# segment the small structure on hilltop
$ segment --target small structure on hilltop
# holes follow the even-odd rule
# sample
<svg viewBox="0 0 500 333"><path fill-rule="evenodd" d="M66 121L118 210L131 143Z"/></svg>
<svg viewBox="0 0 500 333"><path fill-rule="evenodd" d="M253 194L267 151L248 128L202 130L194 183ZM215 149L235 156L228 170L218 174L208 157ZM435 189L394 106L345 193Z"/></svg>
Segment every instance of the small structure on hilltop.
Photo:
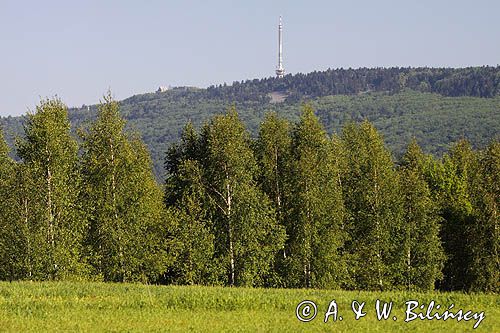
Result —
<svg viewBox="0 0 500 333"><path fill-rule="evenodd" d="M159 86L159 87L156 92L158 93L165 92L171 89L171 87L169 86Z"/></svg>

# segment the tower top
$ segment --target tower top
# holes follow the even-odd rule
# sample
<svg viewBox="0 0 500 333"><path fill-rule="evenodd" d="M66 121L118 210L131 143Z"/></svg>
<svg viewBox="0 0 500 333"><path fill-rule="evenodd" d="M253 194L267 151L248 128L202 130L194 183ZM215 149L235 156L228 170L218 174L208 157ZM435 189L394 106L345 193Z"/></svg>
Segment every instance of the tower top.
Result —
<svg viewBox="0 0 500 333"><path fill-rule="evenodd" d="M282 18L280 15L279 19L278 32L278 65L276 70L276 74L278 78L282 78L284 75L285 71L283 66L282 51L282 31L283 29Z"/></svg>

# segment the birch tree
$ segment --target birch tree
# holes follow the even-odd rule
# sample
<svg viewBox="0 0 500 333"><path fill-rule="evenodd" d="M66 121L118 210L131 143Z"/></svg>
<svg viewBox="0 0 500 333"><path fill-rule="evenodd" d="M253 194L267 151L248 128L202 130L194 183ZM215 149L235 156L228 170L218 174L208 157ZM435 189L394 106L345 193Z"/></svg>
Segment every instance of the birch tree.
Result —
<svg viewBox="0 0 500 333"><path fill-rule="evenodd" d="M23 270L23 258L25 254L22 229L20 229L20 221L16 217L16 198L13 190L15 185L16 175L16 165L9 155L9 149L3 137L2 129L0 127L0 280L12 280L24 277Z"/></svg>
<svg viewBox="0 0 500 333"><path fill-rule="evenodd" d="M82 217L81 210L78 200L80 179L78 171L77 143L70 133L70 126L66 107L58 98L42 100L34 113L29 113L26 120L25 131L26 137L18 143L18 154L22 161L24 170L21 174L25 177L23 195L20 199L26 214L24 216L30 242L31 277L38 279L61 279L71 276L78 276L86 273L86 266L82 258L81 244L85 226L85 221Z"/></svg>
<svg viewBox="0 0 500 333"><path fill-rule="evenodd" d="M384 146L382 139L374 127L366 121L359 125L349 124L344 127L342 134L343 147L346 153L346 168L343 174L342 180L345 202L349 215L349 228L351 236L349 247L352 258L350 267L352 276L355 282L354 287L362 289L384 289L391 288L396 277L402 273L401 269L404 259L400 246L402 242L402 208L398 192L398 181L391 155Z"/></svg>
<svg viewBox="0 0 500 333"><path fill-rule="evenodd" d="M89 132L83 134L83 153L82 160L83 190L82 197L89 222L88 236L86 242L90 259L96 274L102 276L107 281L155 281L165 269L167 261L165 243L166 231L162 198L162 193L155 180L152 171L152 162L146 148L139 138L127 136L124 131L125 121L120 117L118 104L108 93L100 106L97 120L92 124Z"/></svg>
<svg viewBox="0 0 500 333"><path fill-rule="evenodd" d="M500 202L500 142L494 140L480 155L476 171L473 178L471 189L471 200L473 204L473 209L474 221L467 230L469 241L466 246L470 256L469 266L467 271L468 277L468 284L467 289L474 291L495 292L500 292L500 216L499 212Z"/></svg>
<svg viewBox="0 0 500 333"><path fill-rule="evenodd" d="M175 144L171 146L167 153L165 164L167 175L165 191L165 202L172 215L170 227L169 250L173 258L173 262L167 273L168 281L178 284L218 284L217 275L218 268L214 260L214 235L211 229L211 212L203 179L204 174L203 167L200 161L200 144L199 137L191 123L187 123L183 131L180 144Z"/></svg>
<svg viewBox="0 0 500 333"><path fill-rule="evenodd" d="M266 195L256 186L257 166L250 144L250 139L234 108L231 108L226 115L215 116L203 130L201 140L205 154L204 161L205 172L204 177L205 188L214 211L212 222L215 236L215 255L226 268L227 285L262 285L264 276L268 274L276 252L283 247L284 230L277 224L271 204Z"/></svg>
<svg viewBox="0 0 500 333"><path fill-rule="evenodd" d="M287 214L285 223L288 237L286 248L288 266L286 279L289 286L310 288L311 287L337 288L344 283L346 276L346 265L343 254L343 247L347 236L344 224L345 213L342 196L342 191L339 181L339 166L335 157L339 152L333 149L332 143L316 117L313 109L309 106L305 106L299 122L293 130L291 148L291 160L288 171L289 177L289 192L286 210Z"/></svg>
<svg viewBox="0 0 500 333"><path fill-rule="evenodd" d="M405 268L401 267L403 280L395 281L396 284L403 285L409 290L433 290L436 282L443 277L442 271L445 259L444 252L439 234L441 219L439 215L439 206L433 199L429 188L423 176L422 167L426 158L416 142L412 141L403 157L402 164L399 170L401 186L400 186L403 205L403 251L405 255Z"/></svg>
<svg viewBox="0 0 500 333"><path fill-rule="evenodd" d="M260 181L262 188L272 201L275 208L278 220L282 223L283 217L283 211L286 189L288 164L290 160L290 151L291 145L290 126L288 122L284 119L279 118L276 113L268 113L265 118L259 129L259 135L256 144L256 154L258 161L260 172Z"/></svg>

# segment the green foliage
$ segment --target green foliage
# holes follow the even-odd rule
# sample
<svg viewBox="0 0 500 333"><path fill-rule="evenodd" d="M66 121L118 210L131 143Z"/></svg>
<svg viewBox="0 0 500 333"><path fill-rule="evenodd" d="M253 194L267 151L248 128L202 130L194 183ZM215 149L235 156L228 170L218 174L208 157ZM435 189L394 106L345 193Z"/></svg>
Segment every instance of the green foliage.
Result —
<svg viewBox="0 0 500 333"><path fill-rule="evenodd" d="M10 172L12 173L2 175L2 204L0 204L1 233L0 238L1 245L0 250L2 263L1 280L11 280L41 278L34 273L34 257L37 252L35 239L43 243L43 234L36 233L36 230L30 222L30 217L37 207L34 203L32 194L34 185L25 164L17 164L7 159L2 167L3 172Z"/></svg>
<svg viewBox="0 0 500 333"><path fill-rule="evenodd" d="M472 224L468 226L467 231L468 236L467 249L470 254L470 260L467 273L469 277L469 282L468 289L476 291L500 292L500 218L499 214L500 198L500 142L492 142L485 151L481 152L477 166L472 177L471 191L472 213L474 220Z"/></svg>
<svg viewBox="0 0 500 333"><path fill-rule="evenodd" d="M404 271L403 280L398 282L410 290L433 290L436 281L442 279L442 270L445 259L444 252L439 235L439 231L441 219L438 214L439 206L434 202L429 188L424 178L422 169L425 157L417 143L413 140L403 158L403 164L399 171L399 176L403 207L403 252L406 256L405 261L405 267L398 267Z"/></svg>
<svg viewBox="0 0 500 333"><path fill-rule="evenodd" d="M290 134L290 126L287 120L279 117L276 113L268 113L260 127L259 131L259 135L255 145L255 150L259 165L260 173L260 178L259 180L264 191L272 201L277 214L277 218L282 222L283 214L284 199L285 188L287 184L286 180L288 164L290 160L291 139Z"/></svg>
<svg viewBox="0 0 500 333"><path fill-rule="evenodd" d="M403 236L402 229L402 208L399 196L398 181L391 156L385 147L381 137L373 126L365 121L359 125L350 124L345 127L342 133L342 145L347 157L347 164L342 177L342 182L346 207L348 211L350 221L348 225L352 240L349 247L353 257L351 268L355 288L368 289L385 289L397 286L401 280L403 256L401 247Z"/></svg>
<svg viewBox="0 0 500 333"><path fill-rule="evenodd" d="M285 280L288 286L337 288L345 282L346 274L346 263L342 250L346 236L344 225L344 211L341 188L338 180L339 170L332 155L338 152L332 151L328 137L309 105L305 106L300 120L293 130L290 156L292 156L288 171L289 183L287 187L290 191L286 194L285 219L288 239L285 250Z"/></svg>
<svg viewBox="0 0 500 333"><path fill-rule="evenodd" d="M5 280L11 280L21 278L23 275L22 251L18 251L23 248L19 243L21 234L19 231L17 222L13 217L15 214L15 206L16 202L15 198L11 195L15 185L16 173L15 163L8 155L9 149L4 139L2 130L0 127L0 279Z"/></svg>
<svg viewBox="0 0 500 333"><path fill-rule="evenodd" d="M350 121L358 122L368 119L383 135L388 147L395 156L401 156L411 139L415 138L425 152L440 156L449 149L452 143L464 137L476 148L483 148L500 133L500 97L488 98L466 97L444 97L436 94L411 91L404 91L394 94L380 92L348 96L340 95L310 98L306 99L314 108L318 117L328 133L341 132L342 127ZM129 121L128 127L139 131L151 152L157 177L162 178L164 154L168 145L179 140L184 125L190 120L195 128L200 128L202 124L232 105L234 100L226 99L204 99L195 94L181 97L180 92L173 91L158 95L154 94L137 96L120 102L124 117ZM253 136L257 137L260 126L266 113L271 111L292 122L299 120L301 101L276 104L249 100L236 103L240 118ZM94 114L91 109L90 114L83 110L74 110L72 119L76 127Z"/></svg>
<svg viewBox="0 0 500 333"><path fill-rule="evenodd" d="M291 147L290 124L286 119L280 117L275 113L268 113L260 127L259 131L259 135L254 145L255 154L257 159L259 171L258 181L263 191L270 199L274 209L277 222L280 225L286 227L285 220L288 194L290 190L289 185L289 172L291 157ZM286 264L283 259L286 259L286 252L284 246L276 256L275 264L272 275L269 280L269 285L276 286L283 286L288 284L285 271Z"/></svg>
<svg viewBox="0 0 500 333"><path fill-rule="evenodd" d="M26 137L18 143L18 154L24 163L19 166L19 174L22 178L19 183L19 199L23 206L16 216L18 226L24 219L24 228L19 229L25 231L23 246L27 248L19 252L26 253L28 265L28 277L36 279L60 279L85 275L86 265L82 258L81 244L86 221L82 218L81 209L78 203L80 181L78 173L77 144L70 134L70 124L68 119L66 106L58 99L42 100L35 113L28 115L25 131Z"/></svg>
<svg viewBox="0 0 500 333"><path fill-rule="evenodd" d="M443 269L443 281L439 284L439 288L446 290L498 291L498 269L499 265L498 244L498 217L496 211L499 195L496 189L498 169L498 156L494 153L499 141L493 141L485 151L474 151L467 141L461 139L441 161L436 161L427 156L421 164L422 173L431 190L433 200L437 203L442 221L440 236L447 259Z"/></svg>
<svg viewBox="0 0 500 333"><path fill-rule="evenodd" d="M5 163L7 156L9 152L9 148L7 144L4 139L3 131L0 127L0 155L2 159L0 161L3 163Z"/></svg>
<svg viewBox="0 0 500 333"><path fill-rule="evenodd" d="M394 162L375 126L368 121L345 125L341 135L329 136L311 105L306 105L295 123L291 124L279 113L269 113L259 127L257 140L253 139L243 123L261 118L241 119L233 106L225 115L216 115L199 130L189 121L180 135L180 142L172 145L165 157L166 181L163 193L153 175L153 164L147 149L137 134L129 135L117 104L108 94L99 108L98 118L82 134L81 156L76 140L72 136L65 106L57 99L42 101L34 114L28 115L23 139L18 144L19 163L13 160L0 133L0 280L35 279L41 280L100 279L108 281L137 281L176 284L334 288L371 290L382 289L429 290L433 288L499 292L498 222L500 158L498 141L492 141L486 150L476 150L465 140L459 141L441 160L425 154L413 139L399 163ZM398 95L362 95L345 100L346 96L326 97L320 103L361 102L352 110L361 110L373 99L381 98L384 104L413 97L417 106L423 94L406 92ZM186 90L183 99L199 92ZM293 106L283 103L283 110ZM422 89L433 87L429 82Z"/></svg>
<svg viewBox="0 0 500 333"><path fill-rule="evenodd" d="M169 150L166 162L167 171L169 175L167 179L167 191L172 190L173 194L166 193L166 202L172 204L180 204L185 197L182 193L202 187L203 199L198 195L194 195L197 204L207 210L203 215L210 216L210 229L214 236L214 258L219 266L219 278L227 285L262 285L266 276L270 271L274 255L283 245L283 232L276 222L274 212L266 195L258 188L255 180L257 176L257 164L250 146L251 142L249 136L234 109L230 109L226 115L217 116L203 127L201 136L196 135L189 125L184 132L182 144ZM204 230L203 216L197 216L198 226ZM181 206L181 210L187 209Z"/></svg>
<svg viewBox="0 0 500 333"><path fill-rule="evenodd" d="M255 180L257 173L257 164L250 146L250 139L234 108L225 115L214 117L209 124L204 127L201 140L204 144L202 150L206 154L204 166L205 178L207 192L214 210L213 217L213 226L216 237L215 255L227 269L227 284L232 285L262 285L262 280L269 271L276 251L282 247L284 234L276 222L274 214L270 201L256 185Z"/></svg>
<svg viewBox="0 0 500 333"><path fill-rule="evenodd" d="M214 235L211 230L211 209L206 199L207 195L203 180L204 171L201 162L200 140L191 123L187 123L183 131L180 143L172 145L168 151L165 161L165 167L167 175L165 190L165 203L173 215L169 241L169 252L174 256L174 261L166 275L167 282L178 284L214 284L218 282L217 275L220 268L214 261Z"/></svg>
<svg viewBox="0 0 500 333"><path fill-rule="evenodd" d="M367 119L383 134L388 148L397 156L403 155L406 146L412 138L416 138L424 151L439 156L448 150L453 142L465 137L476 148L483 148L500 133L500 97L484 98L463 96L459 97L447 97L432 93L424 93L411 90L403 90L397 93L377 92L369 92L351 95L340 95L309 97L304 97L316 110L322 124L329 133L340 132L343 126L350 121L358 122ZM229 107L234 103L235 99L204 96L203 89L186 92L176 89L162 93L137 95L120 102L121 113L127 121L126 128L140 133L151 154L157 179L164 179L163 161L166 148L179 139L185 124L192 121L194 128L199 128L202 124ZM267 112L273 111L290 121L298 121L302 101L288 101L278 104L270 103L268 99L256 100L249 99L236 102L240 117L252 135L257 136L260 124ZM97 115L97 106L70 109L69 114L73 129L88 127ZM4 126L7 141L12 148L15 135L23 135L22 117L0 118L0 125ZM273 91L268 89L265 94Z"/></svg>
<svg viewBox="0 0 500 333"><path fill-rule="evenodd" d="M95 274L102 275L106 281L154 281L165 269L166 262L165 247L166 228L163 224L164 212L162 205L162 193L151 172L152 164L146 148L138 138L128 138L123 130L125 123L119 113L118 105L108 93L101 105L98 119L92 125L89 132L83 136L83 151L82 162L83 192L81 197L89 223L89 232L87 241L90 261L95 269Z"/></svg>
<svg viewBox="0 0 500 333"><path fill-rule="evenodd" d="M174 215L172 219L173 224L170 231L170 240L169 249L175 259L170 268L168 279L171 283L186 284L212 284L216 282L217 272L216 267L213 262L214 254L214 235L210 229L210 212L205 201L206 191L204 187L202 176L203 171L198 161L191 159L179 161L178 170L168 178L165 192L170 210ZM172 200L173 196L178 199Z"/></svg>
<svg viewBox="0 0 500 333"><path fill-rule="evenodd" d="M475 148L483 148L500 133L500 106L499 99L500 67L494 67L448 68L386 68L334 69L306 74L288 75L281 79L273 78L250 80L203 89L180 87L161 93L150 93L132 96L120 102L121 113L128 122L127 129L138 131L151 152L156 179L163 179L163 161L166 147L179 139L184 124L191 120L196 129L212 117L236 103L240 117L252 134L256 136L266 111L275 111L292 122L298 119L302 102L306 100L312 104L327 132L340 132L342 126L350 121L370 120L384 136L388 148L397 156L402 155L411 138L415 137L425 152L439 156L449 149L452 143L465 136ZM84 106L70 110L70 118L74 129L87 126L96 118L98 106ZM4 126L7 142L13 147L15 135L23 135L22 117L1 117L0 124ZM271 103L269 96L274 91L288 96L284 103Z"/></svg>
<svg viewBox="0 0 500 333"><path fill-rule="evenodd" d="M467 244L473 240L468 237L467 227L475 222L472 213L472 205L470 195L471 177L476 167L477 157L475 153L467 142L462 140L453 147L449 155L445 155L441 165L438 164L438 168L433 177L439 177L431 182L438 184L435 196L440 203L441 211L441 215L444 219L441 230L441 237L445 251L447 256L447 260L443 271L444 277L442 288L447 290L466 289L468 284L467 277L467 271L470 259L470 254L467 248Z"/></svg>
<svg viewBox="0 0 500 333"><path fill-rule="evenodd" d="M436 93L446 96L461 96L494 97L500 93L500 66L492 67L485 66L481 67L457 68L400 68L396 67L388 68L329 69L325 71L316 71L306 74L287 75L281 79L273 77L259 80L236 82L229 86L212 86L201 92L205 97L212 97L225 98L237 101L246 100L261 100L265 98L267 93L271 91L285 92L289 95L287 99L297 101L305 97L318 97L332 95L352 95L372 91L395 93L405 89Z"/></svg>

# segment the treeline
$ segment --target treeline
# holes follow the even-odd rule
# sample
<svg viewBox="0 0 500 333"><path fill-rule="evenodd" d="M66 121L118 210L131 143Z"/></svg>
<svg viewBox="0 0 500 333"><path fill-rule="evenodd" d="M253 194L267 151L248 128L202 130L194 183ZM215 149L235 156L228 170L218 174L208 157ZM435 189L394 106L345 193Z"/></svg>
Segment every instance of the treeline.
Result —
<svg viewBox="0 0 500 333"><path fill-rule="evenodd" d="M287 95L286 102L293 103L306 99L336 95L356 95L361 93L374 92L398 93L405 90L439 94L443 96L454 97L464 96L490 98L500 95L500 66L482 66L480 67L452 68L407 67L371 68L339 68L307 73L287 74L282 78L272 77L240 81L235 81L231 84L221 84L209 86L205 90L192 87L175 87L158 95L171 101L181 101L188 102L193 100L202 101L206 99L211 99L238 102L250 102L266 104L270 101L269 92L281 92ZM142 103L156 99L158 94L145 94L133 96L127 99L127 103Z"/></svg>
<svg viewBox="0 0 500 333"><path fill-rule="evenodd" d="M223 115L216 115L198 131L189 122L185 127L180 141L169 148L165 160L166 181L163 188L156 184L148 151L137 135L127 134L116 102L106 95L96 118L87 131L80 131L78 143L71 135L66 106L59 100L43 100L25 124L25 137L17 142L18 163L11 160L6 143L0 141L0 280L75 280L140 281L150 283L282 287L333 288L364 290L425 290L436 289L499 292L499 259L500 143L495 141L482 151L474 151L466 141L459 141L441 161L424 154L414 141L396 164L376 129L368 122L347 124L340 135L328 136L309 105L303 108L299 121L293 124L273 113L267 114L260 127L258 138L253 141L234 108Z"/></svg>
<svg viewBox="0 0 500 333"><path fill-rule="evenodd" d="M452 68L401 68L397 67L387 68L329 69L325 71L316 71L306 74L299 73L294 75L289 74L280 79L274 77L236 82L230 85L211 86L201 92L208 98L221 98L235 101L258 100L266 100L269 92L280 91L288 94L287 102L292 102L307 98L312 98L333 95L352 95L366 92L377 91L396 93L406 89L440 94L444 96L453 96L493 97L500 94L500 67L482 66L484 67Z"/></svg>
<svg viewBox="0 0 500 333"><path fill-rule="evenodd" d="M160 93L149 93L136 95L119 102L121 114L127 121L127 128L139 131L152 156L155 174L158 180L163 180L163 160L167 145L179 140L184 124L191 120L197 128L216 114L235 103L240 117L253 136L257 134L259 125L262 121L265 113L271 110L293 122L298 119L300 106L304 101L313 104L323 124L329 133L340 130L347 122L368 119L384 134L385 143L394 155L400 156L409 138L414 136L425 152L440 156L449 149L451 143L464 136L476 148L484 148L485 144L500 133L500 95L499 91L500 67L447 68L380 68L334 69L303 74L287 75L282 79L272 78L249 80L210 87L206 89L179 87ZM85 105L69 110L69 116L73 129L88 125L97 116L97 105ZM14 138L23 134L24 117L0 117L0 124L4 129L5 137L10 147L14 149ZM271 103L271 92L280 92L289 97L282 103Z"/></svg>

